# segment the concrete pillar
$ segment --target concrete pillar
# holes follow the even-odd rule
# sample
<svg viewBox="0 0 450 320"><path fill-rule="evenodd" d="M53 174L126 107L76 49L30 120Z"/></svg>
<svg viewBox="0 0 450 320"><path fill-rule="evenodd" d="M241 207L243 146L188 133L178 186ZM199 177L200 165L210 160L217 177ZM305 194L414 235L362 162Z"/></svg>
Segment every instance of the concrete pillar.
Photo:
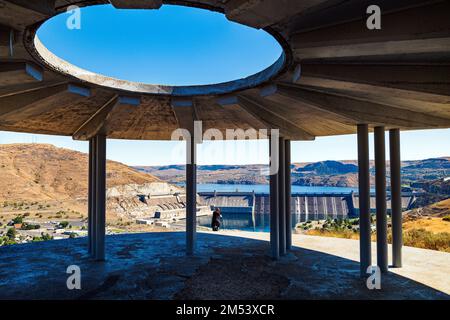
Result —
<svg viewBox="0 0 450 320"><path fill-rule="evenodd" d="M359 219L360 241L360 271L362 278L367 276L366 272L368 267L372 264L371 253L371 234L370 199L370 181L369 148L369 133L367 124L362 124L357 126L358 150L358 170L359 192Z"/></svg>
<svg viewBox="0 0 450 320"><path fill-rule="evenodd" d="M197 194L196 189L196 177L197 173L196 156L196 143L193 135L187 142L187 149L186 156L187 154L186 173L186 255L193 255L195 251L196 243L196 198Z"/></svg>
<svg viewBox="0 0 450 320"><path fill-rule="evenodd" d="M95 163L96 165L95 156L95 138L91 138L89 141L88 178L88 252L93 258L95 255L95 210L96 206L95 187Z"/></svg>
<svg viewBox="0 0 450 320"><path fill-rule="evenodd" d="M388 272L388 256L387 233L387 221L386 198L386 170L385 147L385 128L382 126L375 128L375 158L376 202L376 218L377 240L377 264L382 272Z"/></svg>
<svg viewBox="0 0 450 320"><path fill-rule="evenodd" d="M400 144L400 129L392 129L389 131L390 143L390 165L391 187L391 211L392 233L393 267L402 267L402 210L401 187L401 167Z"/></svg>
<svg viewBox="0 0 450 320"><path fill-rule="evenodd" d="M279 201L279 190L278 171L275 172L270 172L270 235L271 255L273 259L278 259L280 254L279 249ZM275 142L275 137L269 136L269 150L271 166L277 168L279 159L278 152L278 138Z"/></svg>
<svg viewBox="0 0 450 320"><path fill-rule="evenodd" d="M292 229L291 200L291 141L287 139L285 141L285 164L284 168L285 172L285 185L286 203L285 207L286 231L286 250L291 250L292 246Z"/></svg>
<svg viewBox="0 0 450 320"><path fill-rule="evenodd" d="M279 241L280 255L286 255L286 214L285 210L286 204L285 179L285 172L284 168L285 164L285 139L281 137L279 139L279 168L278 172L279 190Z"/></svg>
<svg viewBox="0 0 450 320"><path fill-rule="evenodd" d="M105 260L105 245L106 211L106 136L102 135L98 135L94 137L95 141L95 213L95 259L99 261Z"/></svg>

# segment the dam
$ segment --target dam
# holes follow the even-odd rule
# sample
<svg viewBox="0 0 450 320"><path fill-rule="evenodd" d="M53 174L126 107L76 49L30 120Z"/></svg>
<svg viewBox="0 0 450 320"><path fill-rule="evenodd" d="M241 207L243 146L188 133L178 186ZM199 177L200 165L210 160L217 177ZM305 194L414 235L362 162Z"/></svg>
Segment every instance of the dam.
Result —
<svg viewBox="0 0 450 320"><path fill-rule="evenodd" d="M215 192L200 192L199 195L203 203L213 208L220 208L225 220L232 220L230 221L224 221L224 227L241 228L248 226L259 226L265 228L269 224L270 206L270 198L268 193L244 192ZM301 222L331 219L340 219L355 218L359 217L359 196L357 192L310 192L300 193L296 192L291 194L291 205L292 227ZM402 208L406 210L410 209L416 200L417 193L402 193ZM370 206L372 213L376 211L375 194L373 193L370 198ZM387 197L387 209L389 213L391 209L390 200L390 195L388 192Z"/></svg>

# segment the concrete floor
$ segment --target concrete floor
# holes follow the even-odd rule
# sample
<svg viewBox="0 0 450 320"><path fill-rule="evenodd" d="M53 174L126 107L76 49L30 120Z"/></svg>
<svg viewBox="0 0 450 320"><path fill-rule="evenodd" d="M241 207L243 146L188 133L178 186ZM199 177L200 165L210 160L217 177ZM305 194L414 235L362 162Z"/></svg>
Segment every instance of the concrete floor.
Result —
<svg viewBox="0 0 450 320"><path fill-rule="evenodd" d="M53 241L19 245L0 248L0 299L450 299L450 254L405 247L405 268L397 269L382 277L382 290L371 291L366 288L365 281L359 278L358 251L358 242L351 240L295 235L293 241L296 246L290 254L275 263L269 257L268 234L232 231L216 233L202 232L198 234L198 254L194 257L186 257L184 253L185 233L177 232L117 235L107 237L107 262L95 263L88 259L86 252L86 238ZM66 267L74 264L81 268L81 290L68 290L66 286Z"/></svg>

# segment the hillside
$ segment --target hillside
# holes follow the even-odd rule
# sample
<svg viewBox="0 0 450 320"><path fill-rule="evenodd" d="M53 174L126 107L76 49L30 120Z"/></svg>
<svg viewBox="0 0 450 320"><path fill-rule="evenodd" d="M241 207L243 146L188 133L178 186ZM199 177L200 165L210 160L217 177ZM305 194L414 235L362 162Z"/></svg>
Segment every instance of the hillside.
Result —
<svg viewBox="0 0 450 320"><path fill-rule="evenodd" d="M0 146L0 201L10 200L39 201L86 198L88 185L88 154L61 148L46 144L9 144ZM107 187L133 183L140 184L159 181L159 179L149 174L138 171L123 164L112 161L107 161Z"/></svg>

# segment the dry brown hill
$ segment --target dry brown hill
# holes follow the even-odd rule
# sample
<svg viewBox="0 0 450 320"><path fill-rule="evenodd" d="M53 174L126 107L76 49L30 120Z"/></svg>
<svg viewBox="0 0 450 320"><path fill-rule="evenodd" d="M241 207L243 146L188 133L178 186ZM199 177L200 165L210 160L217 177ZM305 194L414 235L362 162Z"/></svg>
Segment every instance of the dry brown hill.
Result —
<svg viewBox="0 0 450 320"><path fill-rule="evenodd" d="M74 199L87 197L88 161L88 155L84 153L57 147L47 144L9 144L0 146L0 201L7 200L13 200L36 201ZM127 184L141 184L158 181L159 179L149 174L138 171L118 162L107 161L107 187Z"/></svg>

